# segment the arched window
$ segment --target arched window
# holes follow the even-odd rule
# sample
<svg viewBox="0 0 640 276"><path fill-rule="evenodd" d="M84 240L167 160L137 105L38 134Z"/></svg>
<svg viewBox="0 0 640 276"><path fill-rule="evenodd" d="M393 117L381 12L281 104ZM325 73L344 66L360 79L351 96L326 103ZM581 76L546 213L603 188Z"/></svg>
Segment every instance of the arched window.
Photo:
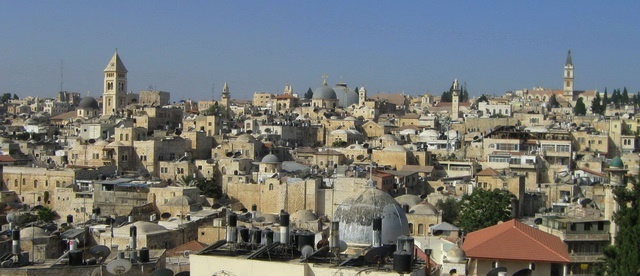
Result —
<svg viewBox="0 0 640 276"><path fill-rule="evenodd" d="M410 232L410 234L413 234L414 232L413 225L414 224L410 223L408 225Z"/></svg>
<svg viewBox="0 0 640 276"><path fill-rule="evenodd" d="M273 184L269 184L269 190L273 190L274 185Z"/></svg>
<svg viewBox="0 0 640 276"><path fill-rule="evenodd" d="M15 179L14 182L14 186L17 187L18 187L18 179Z"/></svg>
<svg viewBox="0 0 640 276"><path fill-rule="evenodd" d="M418 235L424 235L424 224L418 224Z"/></svg>

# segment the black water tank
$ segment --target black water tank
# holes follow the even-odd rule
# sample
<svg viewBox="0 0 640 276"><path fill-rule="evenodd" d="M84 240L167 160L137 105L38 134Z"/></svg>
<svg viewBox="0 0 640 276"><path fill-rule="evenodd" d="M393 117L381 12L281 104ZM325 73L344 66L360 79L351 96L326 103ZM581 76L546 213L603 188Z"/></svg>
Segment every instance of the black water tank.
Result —
<svg viewBox="0 0 640 276"><path fill-rule="evenodd" d="M73 215L67 215L67 220L66 220L68 224L74 223L73 222Z"/></svg>
<svg viewBox="0 0 640 276"><path fill-rule="evenodd" d="M228 216L227 220L228 226L234 227L237 226L237 215L234 213L230 213Z"/></svg>
<svg viewBox="0 0 640 276"><path fill-rule="evenodd" d="M78 266L82 265L83 261L83 257L82 252L81 250L72 250L74 251L69 251L68 255L69 257L69 265L72 266Z"/></svg>
<svg viewBox="0 0 640 276"><path fill-rule="evenodd" d="M253 212L257 211L257 205L256 204L252 204L251 209L251 211L255 211Z"/></svg>
<svg viewBox="0 0 640 276"><path fill-rule="evenodd" d="M149 249L145 247L144 247L140 249L140 262L145 263L150 261L149 253Z"/></svg>
<svg viewBox="0 0 640 276"><path fill-rule="evenodd" d="M243 242L249 242L249 229L245 227L241 226L237 228L239 230L237 230L239 235L238 235Z"/></svg>
<svg viewBox="0 0 640 276"><path fill-rule="evenodd" d="M280 226L286 226L288 227L290 223L290 215L286 212L284 212L280 214Z"/></svg>
<svg viewBox="0 0 640 276"><path fill-rule="evenodd" d="M382 246L389 249L389 252L395 252L397 248L397 245L395 244L383 244Z"/></svg>
<svg viewBox="0 0 640 276"><path fill-rule="evenodd" d="M404 250L403 250L393 254L393 270L399 273L407 273L411 272L411 263L412 257L411 253L408 252Z"/></svg>
<svg viewBox="0 0 640 276"><path fill-rule="evenodd" d="M312 247L313 249L315 246L315 234L311 232L305 231L299 231L298 234L297 248L301 251L304 246L304 245L308 245Z"/></svg>
<svg viewBox="0 0 640 276"><path fill-rule="evenodd" d="M250 229L250 239L251 244L259 245L261 243L261 239L262 233L261 229L257 228L253 227L255 228Z"/></svg>
<svg viewBox="0 0 640 276"><path fill-rule="evenodd" d="M373 227L372 227L374 231L381 231L382 225L382 219L378 217L377 217L373 219Z"/></svg>

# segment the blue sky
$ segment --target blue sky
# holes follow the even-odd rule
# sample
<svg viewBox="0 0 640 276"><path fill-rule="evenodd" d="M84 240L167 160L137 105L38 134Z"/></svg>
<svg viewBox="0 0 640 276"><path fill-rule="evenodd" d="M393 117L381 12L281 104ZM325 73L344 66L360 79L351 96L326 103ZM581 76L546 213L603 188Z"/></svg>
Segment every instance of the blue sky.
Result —
<svg viewBox="0 0 640 276"><path fill-rule="evenodd" d="M572 49L577 89L597 89L627 87L632 92L640 90L640 36L640 1L486 1L389 1L378 3L371 1L10 1L0 0L0 92L53 97L60 88L60 63L64 63L64 89L98 97L102 92L103 70L117 47L128 70L129 90L137 92L150 86L172 93L172 98L210 99L213 84L218 99L224 82L228 82L233 98L249 99L254 91L280 92L290 82L297 93L321 86L323 74L327 74L331 85L343 80L352 88L365 86L370 94L403 92L415 95L428 92L438 94L447 89L454 78L466 83L471 94L501 94L506 91L538 86L557 88L562 86L562 72L567 50Z"/></svg>

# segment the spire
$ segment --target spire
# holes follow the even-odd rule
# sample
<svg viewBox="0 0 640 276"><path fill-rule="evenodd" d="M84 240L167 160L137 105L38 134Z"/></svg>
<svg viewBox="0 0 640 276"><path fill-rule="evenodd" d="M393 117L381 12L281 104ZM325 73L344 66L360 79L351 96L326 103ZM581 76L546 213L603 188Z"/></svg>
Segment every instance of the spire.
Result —
<svg viewBox="0 0 640 276"><path fill-rule="evenodd" d="M573 66L572 62L571 51L572 50L568 50L568 56L567 54L566 64L564 65L568 65Z"/></svg>
<svg viewBox="0 0 640 276"><path fill-rule="evenodd" d="M323 74L322 76L323 80L323 85L328 85L327 82L328 75L327 74Z"/></svg>
<svg viewBox="0 0 640 276"><path fill-rule="evenodd" d="M104 71L107 72L114 72L112 71L126 73L128 72L118 54L117 49L116 50L112 58L109 62L107 66Z"/></svg>
<svg viewBox="0 0 640 276"><path fill-rule="evenodd" d="M229 88L227 83L225 81L223 88L223 94L229 94Z"/></svg>

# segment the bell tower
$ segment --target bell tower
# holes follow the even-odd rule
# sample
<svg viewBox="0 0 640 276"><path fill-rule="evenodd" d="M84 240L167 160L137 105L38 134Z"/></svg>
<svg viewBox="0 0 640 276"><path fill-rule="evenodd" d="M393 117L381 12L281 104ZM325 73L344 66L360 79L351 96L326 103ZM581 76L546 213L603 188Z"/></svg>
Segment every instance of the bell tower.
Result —
<svg viewBox="0 0 640 276"><path fill-rule="evenodd" d="M564 85L563 94L566 100L570 101L573 100L574 84L574 73L573 69L574 69L572 61L571 52L569 49L564 69Z"/></svg>
<svg viewBox="0 0 640 276"><path fill-rule="evenodd" d="M451 113L451 119L456 120L460 119L459 118L459 99L460 91L458 81L459 80L455 79L452 86L452 91L451 98L452 102L451 107L452 108Z"/></svg>
<svg viewBox="0 0 640 276"><path fill-rule="evenodd" d="M120 58L116 49L116 51L104 71L104 82L103 105L103 115L111 116L117 114L126 104L127 78L126 76L128 72Z"/></svg>
<svg viewBox="0 0 640 276"><path fill-rule="evenodd" d="M222 114L223 118L227 118L229 113L229 109L230 93L228 84L225 82L223 87L223 91L221 95L221 107L225 109L223 110Z"/></svg>

